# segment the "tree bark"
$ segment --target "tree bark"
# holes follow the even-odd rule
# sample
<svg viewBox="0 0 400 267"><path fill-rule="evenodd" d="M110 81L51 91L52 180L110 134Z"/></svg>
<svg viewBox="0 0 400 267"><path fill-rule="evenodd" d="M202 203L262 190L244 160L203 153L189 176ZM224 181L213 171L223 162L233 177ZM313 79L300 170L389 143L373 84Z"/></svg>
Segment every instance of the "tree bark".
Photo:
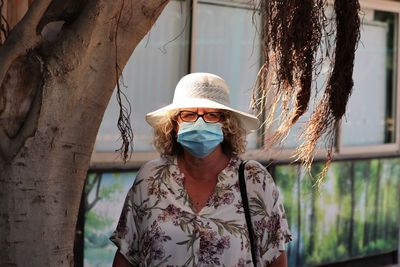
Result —
<svg viewBox="0 0 400 267"><path fill-rule="evenodd" d="M136 46L152 26L169 0L134 0L130 1L116 0L87 0L74 14L57 35L56 39L51 42L43 38L38 29L41 20L45 20L48 12L55 1L50 1L50 8L45 8L46 0L36 0L30 8L31 12L38 11L31 16L26 15L10 34L4 45L0 47L0 58L8 59L0 64L1 83L0 92L0 131L2 135L0 150L0 266L73 266L73 257L74 233L84 180L86 176L94 143L103 114L117 82L114 75L117 63L121 70ZM17 62L33 55L41 70L36 72L39 78L32 90L27 93L18 80L30 73L20 72ZM21 92L21 98L27 102L29 107L22 110L18 107L6 106L13 92ZM11 128L4 121L17 121ZM27 43L13 42L26 38ZM30 27L23 27L22 23L28 23ZM17 129L12 135L10 129Z"/></svg>

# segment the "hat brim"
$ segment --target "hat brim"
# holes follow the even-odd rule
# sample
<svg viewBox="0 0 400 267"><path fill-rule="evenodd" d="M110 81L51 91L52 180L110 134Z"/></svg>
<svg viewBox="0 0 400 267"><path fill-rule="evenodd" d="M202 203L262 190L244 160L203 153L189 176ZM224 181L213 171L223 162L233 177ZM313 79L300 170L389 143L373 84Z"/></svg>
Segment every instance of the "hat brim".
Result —
<svg viewBox="0 0 400 267"><path fill-rule="evenodd" d="M199 98L187 98L184 103L173 103L164 107L149 113L146 116L146 121L153 127L157 126L160 121L169 111L186 108L210 108L221 109L230 111L238 118L241 123L242 127L249 132L255 130L259 127L259 122L258 118L252 115L229 107L211 100Z"/></svg>

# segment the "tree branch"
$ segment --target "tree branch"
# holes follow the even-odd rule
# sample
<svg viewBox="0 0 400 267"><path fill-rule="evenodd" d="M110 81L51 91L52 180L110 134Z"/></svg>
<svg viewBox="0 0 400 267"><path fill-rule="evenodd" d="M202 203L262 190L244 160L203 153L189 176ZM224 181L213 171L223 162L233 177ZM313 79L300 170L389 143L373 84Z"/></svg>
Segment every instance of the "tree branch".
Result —
<svg viewBox="0 0 400 267"><path fill-rule="evenodd" d="M38 32L37 29L39 22L49 6L53 0L36 0L30 7L25 15L22 19L10 32L6 40L0 50L0 85L2 84L5 76L8 70L15 59L21 56L26 54L26 52L39 44L42 38Z"/></svg>
<svg viewBox="0 0 400 267"><path fill-rule="evenodd" d="M102 199L100 196L100 189L102 178L102 174L99 174L98 178L99 177L96 189L96 195L94 200L87 206L86 205L85 212L86 212L92 209L96 204L96 203Z"/></svg>
<svg viewBox="0 0 400 267"><path fill-rule="evenodd" d="M92 190L94 187L94 186L99 178L100 174L98 173L96 173L94 178L92 182L87 184L86 185L87 190L85 190L86 193L84 194L89 195Z"/></svg>
<svg viewBox="0 0 400 267"><path fill-rule="evenodd" d="M89 207L89 199L88 201L89 195L90 193L99 179L101 175L102 174L96 173L95 172L95 176L92 182L85 185L84 195L85 203L85 211L87 211L87 207Z"/></svg>
<svg viewBox="0 0 400 267"><path fill-rule="evenodd" d="M57 45L44 49L49 56L59 53L63 53L65 46L74 51L74 58L70 55L68 65L74 65L72 61L82 62L86 55L90 57L88 49L94 50L100 45L107 45L116 42L115 37L115 32L118 15L125 0L117 0L113 1L105 0L88 0L79 15L73 23L63 29L62 35L63 37ZM156 20L163 9L170 0L131 0L124 9L120 23L122 27L118 33L120 41L118 42L119 52L118 64L123 68L136 46L149 30Z"/></svg>
<svg viewBox="0 0 400 267"><path fill-rule="evenodd" d="M64 21L68 24L71 24L79 15L82 10L82 6L83 6L85 1L79 0L71 0L67 1L63 0L53 0L53 1L40 21L38 25L38 32L41 32L44 26L51 22L60 20Z"/></svg>

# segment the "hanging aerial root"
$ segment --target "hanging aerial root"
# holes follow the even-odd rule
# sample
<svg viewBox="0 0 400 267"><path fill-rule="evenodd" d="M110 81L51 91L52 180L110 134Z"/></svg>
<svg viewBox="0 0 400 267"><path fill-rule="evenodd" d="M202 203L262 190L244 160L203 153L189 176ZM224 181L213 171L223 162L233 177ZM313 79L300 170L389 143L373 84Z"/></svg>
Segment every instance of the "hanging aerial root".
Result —
<svg viewBox="0 0 400 267"><path fill-rule="evenodd" d="M335 129L330 127L334 122L333 117L329 115L329 110L325 108L328 104L328 99L325 95L320 104L315 111L310 119L306 128L301 135L301 139L305 140L297 149L295 153L296 157L303 162L304 166L308 169L310 168L313 161L313 157L315 149L320 138L325 133L327 140L334 140L335 134ZM334 143L331 142L328 151ZM314 138L310 138L310 136L314 136ZM319 138L315 138L316 135Z"/></svg>
<svg viewBox="0 0 400 267"><path fill-rule="evenodd" d="M353 72L355 53L360 36L360 20L358 15L360 8L359 4L357 0L336 0L334 5L336 16L337 30L336 47L335 64L331 78L327 86L332 86L332 92L330 95L330 107L333 115L336 121L340 120L346 110L346 105L351 94L353 86Z"/></svg>
<svg viewBox="0 0 400 267"><path fill-rule="evenodd" d="M119 107L119 115L117 123L117 126L120 132L122 141L121 147L116 151L119 151L122 159L125 162L130 159L133 149L133 140L134 136L130 121L131 110L131 106L129 101L126 95L122 92L120 84L120 75L123 81L122 72L119 66L118 61L118 32L121 21L122 12L124 11L125 1L122 1L121 8L116 18L116 24L117 24L114 37L115 43L115 60L116 58L115 67L115 73L117 89L117 100ZM128 105L126 107L123 103L124 100Z"/></svg>
<svg viewBox="0 0 400 267"><path fill-rule="evenodd" d="M358 15L360 6L357 0L336 0L334 4L336 24L331 25L325 14L327 6L327 0L270 0L260 2L259 8L264 18L262 33L262 51L265 61L258 75L253 95L253 108L260 114L264 112L264 126L272 126L276 129L270 136L266 137L265 149L282 141L288 134L289 130L309 108L312 90L317 90L316 79L320 72L324 61L329 60L331 65L323 97L316 107L301 136L303 142L296 151L295 155L308 169L311 165L318 141L323 136L326 142L328 152L326 165L321 175L326 174L332 156L335 143L335 129L346 110L346 106L353 86L352 76L353 70L355 51L359 38L360 19ZM330 38L335 34L335 46L332 50ZM279 109L281 114L276 114Z"/></svg>
<svg viewBox="0 0 400 267"><path fill-rule="evenodd" d="M360 23L358 13L360 8L357 0L336 0L334 6L336 17L336 49L333 70L326 87L323 98L312 115L303 135L304 142L296 151L297 157L304 163L307 168L311 167L312 160L317 141L324 135L328 145L327 166L331 159L333 148L335 144L336 132L337 126L345 112L347 103L352 91L353 85L353 81L352 76L353 72L355 52L360 35L359 31ZM324 172L326 173L326 167Z"/></svg>
<svg viewBox="0 0 400 267"><path fill-rule="evenodd" d="M270 126L275 122L276 110L280 110L280 117L276 131L271 136L267 137L265 144L267 148L279 142L287 136L290 128L307 110L311 94L313 71L316 66L314 56L318 49L322 34L322 24L326 22L324 11L325 1L321 0L296 0L282 1L261 1L260 7L265 18L264 26L262 34L263 53L265 58L265 62L262 69L258 76L254 93L257 97L261 95L266 96L259 100L262 104L252 106L255 110L267 111L265 117L265 125ZM259 107L269 107L269 109L260 110ZM272 83L264 80L274 78ZM275 88L266 87L267 83ZM265 73L275 73L272 75L265 75ZM274 90L274 94L267 93Z"/></svg>

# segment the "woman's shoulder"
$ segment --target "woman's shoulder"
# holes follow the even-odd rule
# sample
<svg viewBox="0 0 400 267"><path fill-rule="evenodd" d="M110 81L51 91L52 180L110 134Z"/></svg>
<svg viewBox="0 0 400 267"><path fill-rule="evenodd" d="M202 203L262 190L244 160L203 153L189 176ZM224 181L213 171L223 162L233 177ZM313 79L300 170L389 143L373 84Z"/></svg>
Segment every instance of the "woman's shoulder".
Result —
<svg viewBox="0 0 400 267"><path fill-rule="evenodd" d="M173 158L171 157L162 157L154 159L148 161L141 166L140 170L147 170L147 171L158 167L161 166L167 165L173 163Z"/></svg>
<svg viewBox="0 0 400 267"><path fill-rule="evenodd" d="M162 157L148 161L141 166L138 173L138 177L142 179L146 177L151 176L158 172L161 169L165 168L169 168L170 165L174 163L174 157L168 157L170 156L166 157Z"/></svg>
<svg viewBox="0 0 400 267"><path fill-rule="evenodd" d="M239 168L239 165L243 163L244 163L245 173L248 174L248 173L252 174L256 173L262 175L262 174L266 175L270 175L269 174L266 167L262 164L259 162L255 160L245 160L240 157L235 157L231 158L231 164L237 168Z"/></svg>
<svg viewBox="0 0 400 267"><path fill-rule="evenodd" d="M274 181L272 177L265 166L259 162L255 160L249 160L246 162L245 169L245 174L246 180L251 183L249 184L252 185L259 186L259 184L261 184L263 189L264 189L265 191L269 184L270 185L274 186Z"/></svg>
<svg viewBox="0 0 400 267"><path fill-rule="evenodd" d="M250 160L246 161L246 171L251 171L260 172L265 174L269 174L267 168L261 163L255 160Z"/></svg>

